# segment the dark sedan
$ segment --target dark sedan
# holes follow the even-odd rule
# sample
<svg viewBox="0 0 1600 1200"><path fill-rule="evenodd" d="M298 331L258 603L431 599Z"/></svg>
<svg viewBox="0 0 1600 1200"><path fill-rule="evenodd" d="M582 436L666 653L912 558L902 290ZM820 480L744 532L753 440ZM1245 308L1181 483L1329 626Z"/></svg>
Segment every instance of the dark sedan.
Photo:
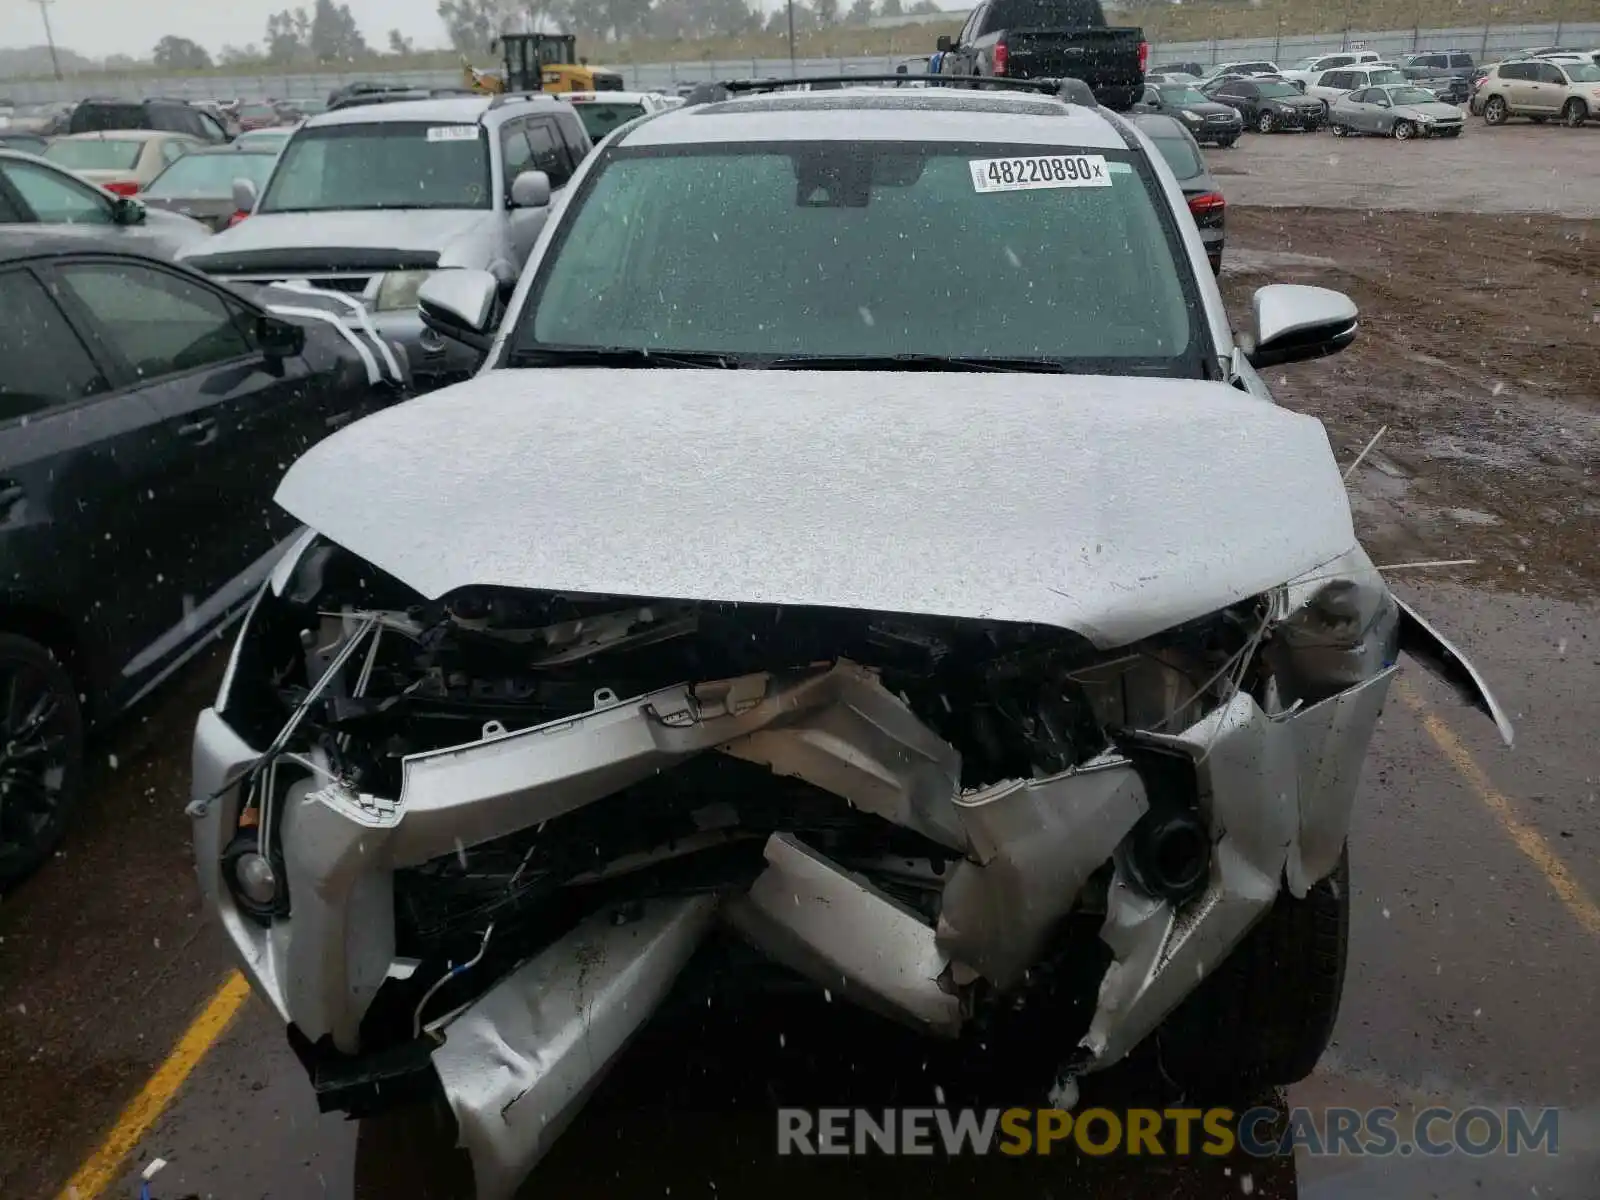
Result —
<svg viewBox="0 0 1600 1200"><path fill-rule="evenodd" d="M7 565L0 586L0 889L16 883L50 855L84 789L86 732L114 718L171 674L244 609L297 529L271 499L281 474L307 447L342 425L406 395L404 368L354 326L296 303L268 310L191 271L141 254L102 250L67 234L0 232L0 559Z"/></svg>
<svg viewBox="0 0 1600 1200"><path fill-rule="evenodd" d="M1466 105L1471 98L1472 88L1470 80L1462 75L1442 72L1437 68L1422 66L1405 66L1399 68L1408 83L1428 90L1441 102L1459 105Z"/></svg>
<svg viewBox="0 0 1600 1200"><path fill-rule="evenodd" d="M141 194L140 199L148 206L178 213L206 223L219 232L234 222L237 214L233 190L234 181L241 178L250 180L259 192L263 190L279 154L271 148L240 148L229 146L191 152L167 166Z"/></svg>
<svg viewBox="0 0 1600 1200"><path fill-rule="evenodd" d="M1219 274L1224 249L1226 202L1216 181L1209 173L1197 142L1180 119L1162 114L1134 112L1131 119L1152 141L1176 177L1197 227L1213 272Z"/></svg>
<svg viewBox="0 0 1600 1200"><path fill-rule="evenodd" d="M1140 99L1132 108L1135 113L1164 115L1180 123L1200 143L1211 143L1224 148L1232 146L1241 134L1243 123L1240 113L1229 105L1211 100L1192 86L1181 84L1155 84L1146 86Z"/></svg>
<svg viewBox="0 0 1600 1200"><path fill-rule="evenodd" d="M1228 82L1212 93L1213 99L1235 108L1240 114L1246 127L1265 133L1299 129L1313 131L1323 124L1325 117L1322 101L1307 96L1289 82L1239 79Z"/></svg>

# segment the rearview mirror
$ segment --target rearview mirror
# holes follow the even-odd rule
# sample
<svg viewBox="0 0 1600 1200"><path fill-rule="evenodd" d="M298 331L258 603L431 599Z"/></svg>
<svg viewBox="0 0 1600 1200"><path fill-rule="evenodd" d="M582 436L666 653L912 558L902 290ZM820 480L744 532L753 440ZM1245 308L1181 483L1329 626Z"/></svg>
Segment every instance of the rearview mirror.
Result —
<svg viewBox="0 0 1600 1200"><path fill-rule="evenodd" d="M1316 286L1276 284L1257 289L1253 298L1253 343L1246 351L1246 357L1253 367L1260 368L1324 357L1341 351L1354 340L1358 326L1358 309L1344 293Z"/></svg>
<svg viewBox="0 0 1600 1200"><path fill-rule="evenodd" d="M252 213L257 202L258 196L255 184L252 180L245 178L236 178L232 183L231 188L235 213Z"/></svg>
<svg viewBox="0 0 1600 1200"><path fill-rule="evenodd" d="M302 326L270 316L263 315L257 319L256 334L258 345L268 359L281 359L299 356L305 350L306 332Z"/></svg>
<svg viewBox="0 0 1600 1200"><path fill-rule="evenodd" d="M472 269L448 269L433 272L418 291L418 314L426 327L480 351L487 351L491 346L494 307L500 291L499 282L491 272Z"/></svg>
<svg viewBox="0 0 1600 1200"><path fill-rule="evenodd" d="M136 199L129 197L117 197L113 203L112 217L115 223L122 226L133 226L145 223L147 212L145 205Z"/></svg>
<svg viewBox="0 0 1600 1200"><path fill-rule="evenodd" d="M551 197L551 187L549 177L545 172L537 170L527 170L518 174L513 181L511 191L511 204L513 208L543 208L549 205Z"/></svg>
<svg viewBox="0 0 1600 1200"><path fill-rule="evenodd" d="M949 35L939 35L936 40L936 50L939 52L949 52L952 48L952 42Z"/></svg>

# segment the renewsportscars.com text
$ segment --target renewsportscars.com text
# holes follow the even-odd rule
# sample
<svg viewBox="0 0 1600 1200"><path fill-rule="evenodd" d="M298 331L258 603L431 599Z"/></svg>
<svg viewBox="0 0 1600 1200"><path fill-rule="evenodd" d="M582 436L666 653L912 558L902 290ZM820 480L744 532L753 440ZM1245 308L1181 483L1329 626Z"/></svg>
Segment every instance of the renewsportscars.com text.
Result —
<svg viewBox="0 0 1600 1200"><path fill-rule="evenodd" d="M778 1109L777 1148L779 1155L984 1155L995 1153L1012 1156L1062 1154L1151 1156L1226 1156L1239 1152L1259 1158L1304 1153L1314 1156L1422 1156L1558 1153L1559 1109L1425 1108L1405 1120L1397 1108L1293 1108L1286 1113L1264 1106L1239 1112L1228 1108L1088 1109L1078 1113L1059 1109Z"/></svg>

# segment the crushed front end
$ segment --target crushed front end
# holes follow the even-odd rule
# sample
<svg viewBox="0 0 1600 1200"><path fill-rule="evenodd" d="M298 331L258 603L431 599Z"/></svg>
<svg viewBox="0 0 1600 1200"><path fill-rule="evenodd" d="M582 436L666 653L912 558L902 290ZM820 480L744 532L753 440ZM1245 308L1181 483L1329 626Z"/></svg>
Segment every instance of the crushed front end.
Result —
<svg viewBox="0 0 1600 1200"><path fill-rule="evenodd" d="M330 542L310 535L282 564L245 622L217 703L198 722L192 811L202 887L257 989L282 1015L325 1106L360 1114L442 1084L484 1196L511 1192L704 944L727 936L847 999L936 1037L960 1038L1075 961L1096 962L1082 1021L1062 1047L1069 1076L1117 1063L1196 987L1286 890L1300 896L1339 864L1363 755L1393 674L1399 610L1359 548L1311 575L1115 651L1049 626L851 610L466 587L431 602Z"/></svg>

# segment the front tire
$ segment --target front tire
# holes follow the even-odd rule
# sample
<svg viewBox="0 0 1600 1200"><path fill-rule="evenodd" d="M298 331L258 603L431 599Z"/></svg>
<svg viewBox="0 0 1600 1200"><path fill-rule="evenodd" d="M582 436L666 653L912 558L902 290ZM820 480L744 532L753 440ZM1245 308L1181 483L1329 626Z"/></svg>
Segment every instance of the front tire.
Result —
<svg viewBox="0 0 1600 1200"><path fill-rule="evenodd" d="M1347 136L1351 132L1346 126L1336 123L1332 123L1329 127L1333 136L1342 138Z"/></svg>
<svg viewBox="0 0 1600 1200"><path fill-rule="evenodd" d="M1311 887L1302 901L1283 890L1270 910L1230 954L1169 1017L1157 1034L1163 1068L1175 1082L1194 1090L1287 1086L1309 1076L1331 1039L1339 1009L1347 963L1350 906L1348 846L1331 874Z"/></svg>
<svg viewBox="0 0 1600 1200"><path fill-rule="evenodd" d="M1486 125L1497 126L1503 125L1508 119L1509 111L1504 98L1497 95L1489 97L1485 102L1483 109L1483 117Z"/></svg>
<svg viewBox="0 0 1600 1200"><path fill-rule="evenodd" d="M60 843L81 795L84 766L84 722L76 685L63 665L48 648L23 637L0 633L0 892L8 889L33 873Z"/></svg>
<svg viewBox="0 0 1600 1200"><path fill-rule="evenodd" d="M1270 111L1262 111L1258 116L1255 123L1258 131L1263 134L1268 134L1274 132L1276 125L1276 119Z"/></svg>
<svg viewBox="0 0 1600 1200"><path fill-rule="evenodd" d="M1581 99L1573 98L1567 102L1562 111L1562 121L1569 128L1579 128L1586 122L1588 115L1587 107Z"/></svg>
<svg viewBox="0 0 1600 1200"><path fill-rule="evenodd" d="M1410 121L1400 120L1394 124L1392 135L1398 141L1407 141L1412 139L1417 133L1416 127Z"/></svg>
<svg viewBox="0 0 1600 1200"><path fill-rule="evenodd" d="M1218 149L1231 149L1235 144L1237 137L1228 137L1217 140L1216 145Z"/></svg>

